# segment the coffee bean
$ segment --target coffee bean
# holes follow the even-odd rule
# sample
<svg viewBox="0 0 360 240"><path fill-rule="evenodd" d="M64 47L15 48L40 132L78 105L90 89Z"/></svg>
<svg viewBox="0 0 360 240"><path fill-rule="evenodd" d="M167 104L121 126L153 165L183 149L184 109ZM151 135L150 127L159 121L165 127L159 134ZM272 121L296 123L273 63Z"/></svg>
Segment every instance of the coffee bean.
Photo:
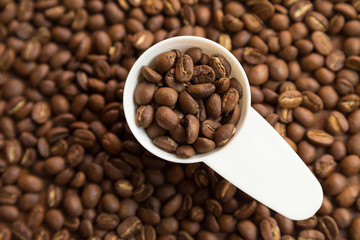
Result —
<svg viewBox="0 0 360 240"><path fill-rule="evenodd" d="M180 121L178 117L175 112L168 107L162 106L157 109L155 114L155 118L159 126L167 130L170 130L174 128L178 125Z"/></svg>
<svg viewBox="0 0 360 240"><path fill-rule="evenodd" d="M333 137L324 131L316 129L312 129L307 131L306 135L310 141L317 145L324 146L330 146L333 142L334 141Z"/></svg>
<svg viewBox="0 0 360 240"><path fill-rule="evenodd" d="M215 142L207 138L200 137L199 136L193 144L194 149L199 153L204 153L212 151L215 147Z"/></svg>
<svg viewBox="0 0 360 240"><path fill-rule="evenodd" d="M198 99L204 98L208 97L215 92L215 87L213 84L207 83L203 83L205 84L201 84L193 85L189 86L186 90L193 98Z"/></svg>
<svg viewBox="0 0 360 240"><path fill-rule="evenodd" d="M140 106L137 110L136 117L137 121L136 122L139 127L146 128L150 126L154 118L154 110L152 106L150 105L142 105L144 106Z"/></svg>
<svg viewBox="0 0 360 240"><path fill-rule="evenodd" d="M330 216L326 216L319 219L319 228L324 234L326 238L336 238L336 235L337 237L339 231L336 223L333 218L329 217Z"/></svg>
<svg viewBox="0 0 360 240"><path fill-rule="evenodd" d="M225 119L225 123L230 123L235 125L236 126L240 119L241 115L241 110L239 105L235 105L235 107L233 111L226 115L224 121Z"/></svg>
<svg viewBox="0 0 360 240"><path fill-rule="evenodd" d="M239 94L237 90L233 88L229 88L224 94L221 103L222 111L226 113L228 113L234 110L236 105L238 104L239 98Z"/></svg>
<svg viewBox="0 0 360 240"><path fill-rule="evenodd" d="M314 167L315 167L315 172L318 176L322 178L326 178L332 174L334 172L337 165L337 164L332 156L328 154L324 155L316 160Z"/></svg>
<svg viewBox="0 0 360 240"><path fill-rule="evenodd" d="M309 127L313 126L315 122L315 118L313 113L307 109L302 107L296 107L293 112L293 115L296 120L301 124L304 126L309 128Z"/></svg>
<svg viewBox="0 0 360 240"><path fill-rule="evenodd" d="M198 115L199 113L199 105L187 91L184 91L180 93L179 98L179 105L183 112L189 114Z"/></svg>
<svg viewBox="0 0 360 240"><path fill-rule="evenodd" d="M215 142L217 146L221 146L227 143L230 139L235 133L236 129L234 125L232 124L226 124L222 126L216 131L216 132L214 136Z"/></svg>
<svg viewBox="0 0 360 240"><path fill-rule="evenodd" d="M91 208L95 207L98 203L100 199L102 191L100 187L98 185L94 184L87 184L82 192L81 199L82 204L87 208Z"/></svg>
<svg viewBox="0 0 360 240"><path fill-rule="evenodd" d="M4 240L10 240L12 235L12 234L11 230L7 227L1 227L0 231L0 235L2 236Z"/></svg>
<svg viewBox="0 0 360 240"><path fill-rule="evenodd" d="M105 213L101 213L97 216L96 220L96 224L100 229L107 230L111 230L115 229L119 222L119 218L114 214Z"/></svg>
<svg viewBox="0 0 360 240"><path fill-rule="evenodd" d="M347 179L341 174L337 173L334 173L328 177L325 181L323 186L325 191L326 192L331 195L335 195L339 193L345 189L347 183Z"/></svg>
<svg viewBox="0 0 360 240"><path fill-rule="evenodd" d="M329 37L322 31L315 31L311 36L311 38L314 44L315 48L320 54L327 55L332 51L333 47L332 43Z"/></svg>
<svg viewBox="0 0 360 240"><path fill-rule="evenodd" d="M156 57L154 61L155 70L161 73L163 73L169 70L175 63L176 58L176 54L174 51L170 51L161 54Z"/></svg>
<svg viewBox="0 0 360 240"><path fill-rule="evenodd" d="M319 231L315 230L304 230L299 233L299 238L310 239L315 239L324 240L325 238L323 234Z"/></svg>
<svg viewBox="0 0 360 240"><path fill-rule="evenodd" d="M9 205L4 205L0 206L0 219L6 222L12 222L18 219L20 215L20 213L17 207Z"/></svg>
<svg viewBox="0 0 360 240"><path fill-rule="evenodd" d="M15 163L19 162L22 155L22 149L21 145L19 141L15 139L11 140L6 140L5 143L4 151L6 160L10 163Z"/></svg>
<svg viewBox="0 0 360 240"><path fill-rule="evenodd" d="M39 192L43 190L44 186L43 180L33 175L27 174L19 177L18 182L19 187L24 191L29 192Z"/></svg>
<svg viewBox="0 0 360 240"><path fill-rule="evenodd" d="M74 136L74 142L77 143L86 148L92 148L95 143L96 138L95 138L94 134L90 131L85 129L77 129L79 130L75 130L73 134Z"/></svg>
<svg viewBox="0 0 360 240"><path fill-rule="evenodd" d="M280 239L280 230L275 219L270 217L268 218L264 218L260 223L260 230L261 234L264 239Z"/></svg>
<svg viewBox="0 0 360 240"><path fill-rule="evenodd" d="M107 133L102 137L101 142L104 148L109 154L116 155L120 153L122 149L122 143L121 141L115 134L111 133Z"/></svg>
<svg viewBox="0 0 360 240"><path fill-rule="evenodd" d="M214 83L215 79L215 74L214 69L206 65L201 65L199 66L195 66L193 70L193 76L191 81L195 84L208 83Z"/></svg>
<svg viewBox="0 0 360 240"><path fill-rule="evenodd" d="M216 78L227 77L231 74L231 66L227 60L221 55L217 54L213 54L209 60L209 64L211 68L212 67L215 73Z"/></svg>
<svg viewBox="0 0 360 240"><path fill-rule="evenodd" d="M285 108L295 108L301 104L303 100L302 96L300 92L295 90L290 90L292 91L285 91L279 95L278 99L278 103L280 107Z"/></svg>
<svg viewBox="0 0 360 240"><path fill-rule="evenodd" d="M131 237L141 230L142 226L142 224L140 220L136 217L135 216L126 218L122 221L121 221L117 228L117 232L120 237L125 238Z"/></svg>
<svg viewBox="0 0 360 240"><path fill-rule="evenodd" d="M319 12L312 11L314 12L310 12L305 18L305 22L310 29L314 31L327 31L329 27L329 23L327 19L324 15Z"/></svg>
<svg viewBox="0 0 360 240"><path fill-rule="evenodd" d="M193 156L194 154L195 156L195 152L194 148L189 145L181 145L183 146L179 146L176 150L176 153L180 156L184 158L189 158Z"/></svg>
<svg viewBox="0 0 360 240"><path fill-rule="evenodd" d="M25 224L25 223L19 220L13 223L12 224L12 232L14 236L20 239L31 239L32 233L32 232Z"/></svg>
<svg viewBox="0 0 360 240"><path fill-rule="evenodd" d="M149 104L152 100L156 90L156 86L153 84L145 82L142 82L137 85L137 86L134 93L135 98L135 102L140 105L144 105Z"/></svg>
<svg viewBox="0 0 360 240"><path fill-rule="evenodd" d="M66 212L68 216L73 217L78 217L82 214L83 210L82 204L80 199L81 198L76 195L72 195L64 198L64 202L63 204Z"/></svg>
<svg viewBox="0 0 360 240"><path fill-rule="evenodd" d="M340 170L344 175L348 177L352 176L356 174L360 171L359 166L360 168L360 160L358 156L354 155L348 155L339 163Z"/></svg>
<svg viewBox="0 0 360 240"><path fill-rule="evenodd" d="M252 222L249 220L241 220L237 225L237 229L241 235L247 239L257 239L258 229L256 225Z"/></svg>
<svg viewBox="0 0 360 240"><path fill-rule="evenodd" d="M168 152L175 152L178 146L178 145L174 140L169 137L164 136L160 136L153 139L153 143L158 147Z"/></svg>
<svg viewBox="0 0 360 240"><path fill-rule="evenodd" d="M349 234L349 235L351 239L355 239L360 236L359 235L358 227L360 224L360 218L355 218L352 222L350 227Z"/></svg>
<svg viewBox="0 0 360 240"><path fill-rule="evenodd" d="M227 91L230 86L230 79L228 78L221 78L217 80L214 83L216 88L216 92L219 93L223 93Z"/></svg>
<svg viewBox="0 0 360 240"><path fill-rule="evenodd" d="M341 112L345 113L349 113L354 111L359 107L360 103L360 98L355 94L350 94L340 98L338 104L338 108Z"/></svg>
<svg viewBox="0 0 360 240"><path fill-rule="evenodd" d="M265 62L266 58L263 52L260 50L256 48L246 47L244 51L243 58L244 56L245 61L249 62L248 63L257 65L258 64L262 64Z"/></svg>
<svg viewBox="0 0 360 240"><path fill-rule="evenodd" d="M188 82L192 79L194 72L193 62L191 57L188 55L184 54L184 55L177 59L176 63L175 74L176 80L180 82Z"/></svg>
<svg viewBox="0 0 360 240"><path fill-rule="evenodd" d="M51 157L46 160L43 167L43 171L47 174L50 175L54 175L62 171L65 167L65 159L61 157Z"/></svg>
<svg viewBox="0 0 360 240"><path fill-rule="evenodd" d="M145 66L143 66L141 72L144 78L151 83L156 83L161 81L162 80L162 76L158 73L149 67Z"/></svg>
<svg viewBox="0 0 360 240"><path fill-rule="evenodd" d="M194 116L189 114L185 116L185 121L186 129L185 127L186 135L186 142L189 144L191 144L195 142L199 134L199 128L200 128L198 119Z"/></svg>
<svg viewBox="0 0 360 240"><path fill-rule="evenodd" d="M229 182L225 180L221 180L216 186L216 192L215 190L216 198L218 199L222 202L227 202L234 196L236 192L236 188Z"/></svg>
<svg viewBox="0 0 360 240"><path fill-rule="evenodd" d="M326 61L325 63L328 68L333 71L337 71L343 68L344 67L345 57L344 52L338 49L334 49L336 50L331 51L327 57L326 56Z"/></svg>
<svg viewBox="0 0 360 240"><path fill-rule="evenodd" d="M15 166L10 166L3 172L2 177L3 183L9 185L9 184L13 184L17 181L20 176L21 172L21 168L17 166L13 165Z"/></svg>
<svg viewBox="0 0 360 240"><path fill-rule="evenodd" d="M175 105L178 99L178 93L173 89L169 87L163 87L158 89L157 89L154 95L154 99L156 103L160 105L169 106L169 107Z"/></svg>
<svg viewBox="0 0 360 240"><path fill-rule="evenodd" d="M181 144L185 144L186 142L186 132L185 127L184 127L180 124L174 129L169 131L170 135L177 143Z"/></svg>
<svg viewBox="0 0 360 240"><path fill-rule="evenodd" d="M45 210L43 206L39 205L35 205L31 210L29 213L27 224L28 227L32 229L34 229L40 226L42 223L44 219Z"/></svg>
<svg viewBox="0 0 360 240"><path fill-rule="evenodd" d="M335 198L337 205L341 207L349 207L354 204L355 201L359 194L359 187L356 185L354 185L350 184Z"/></svg>
<svg viewBox="0 0 360 240"><path fill-rule="evenodd" d="M265 83L269 78L269 70L267 65L263 64L259 64L259 65L252 67L248 75L250 83L251 83L254 85L260 85Z"/></svg>

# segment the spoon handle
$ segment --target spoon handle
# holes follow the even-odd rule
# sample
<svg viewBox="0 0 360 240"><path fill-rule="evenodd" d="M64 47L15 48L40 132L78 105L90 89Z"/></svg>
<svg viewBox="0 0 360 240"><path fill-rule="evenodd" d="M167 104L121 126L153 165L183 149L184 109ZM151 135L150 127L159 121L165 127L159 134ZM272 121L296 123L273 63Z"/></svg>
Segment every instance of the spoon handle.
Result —
<svg viewBox="0 0 360 240"><path fill-rule="evenodd" d="M205 163L215 171L237 187L252 197L270 208L291 219L298 220L306 219L312 216L318 210L322 203L323 196L322 189L316 178L295 152L287 143L273 128L268 122L252 108L249 108L248 114L244 123L236 137L229 142L225 149L209 156Z"/></svg>

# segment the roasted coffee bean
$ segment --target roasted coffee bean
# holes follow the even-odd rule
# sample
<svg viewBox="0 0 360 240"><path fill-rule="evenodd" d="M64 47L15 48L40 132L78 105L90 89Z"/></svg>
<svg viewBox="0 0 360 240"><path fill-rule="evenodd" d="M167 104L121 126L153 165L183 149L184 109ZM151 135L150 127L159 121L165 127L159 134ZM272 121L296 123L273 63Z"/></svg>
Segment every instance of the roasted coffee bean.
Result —
<svg viewBox="0 0 360 240"><path fill-rule="evenodd" d="M156 83L161 81L162 80L162 76L158 73L149 67L145 66L143 66L141 72L144 78L151 83Z"/></svg>
<svg viewBox="0 0 360 240"><path fill-rule="evenodd" d="M276 221L274 218L268 217L270 218L264 218L260 223L260 230L261 234L264 239L280 239L280 230Z"/></svg>
<svg viewBox="0 0 360 240"><path fill-rule="evenodd" d="M230 79L228 78L221 78L217 80L214 83L216 88L216 92L219 93L224 93L230 86Z"/></svg>
<svg viewBox="0 0 360 240"><path fill-rule="evenodd" d="M186 132L185 127L184 127L180 124L174 129L169 131L170 135L177 143L181 144L185 144L186 142Z"/></svg>
<svg viewBox="0 0 360 240"><path fill-rule="evenodd" d="M333 142L334 140L332 136L326 132L322 130L314 129L307 131L306 135L310 141L317 145L324 146L330 146Z"/></svg>
<svg viewBox="0 0 360 240"><path fill-rule="evenodd" d="M154 117L154 110L152 106L150 105L141 105L137 110L136 117L137 121L136 122L138 126L142 128L146 128L150 126L153 121Z"/></svg>
<svg viewBox="0 0 360 240"><path fill-rule="evenodd" d="M221 124L220 123L213 120L206 120L202 122L200 128L201 134L210 139L213 139L215 135L215 133L221 126Z"/></svg>
<svg viewBox="0 0 360 240"><path fill-rule="evenodd" d="M215 147L215 142L207 138L202 137L198 137L194 143L193 144L194 149L199 153L204 153L212 151Z"/></svg>
<svg viewBox="0 0 360 240"><path fill-rule="evenodd" d="M222 126L215 132L214 139L217 146L222 146L226 144L235 133L236 130L235 125L231 124L226 124Z"/></svg>
<svg viewBox="0 0 360 240"><path fill-rule="evenodd" d="M189 114L185 116L185 122L186 128L185 126L186 138L186 142L189 144L191 144L195 142L199 134L199 128L200 128L198 119L194 116Z"/></svg>
<svg viewBox="0 0 360 240"><path fill-rule="evenodd" d="M215 79L215 74L214 69L206 65L201 65L199 66L195 66L193 70L193 76L191 81L195 84L208 83L214 83Z"/></svg>
<svg viewBox="0 0 360 240"><path fill-rule="evenodd" d="M180 93L179 98L179 105L181 109L184 113L189 114L198 115L199 113L199 105L187 91L184 91Z"/></svg>
<svg viewBox="0 0 360 240"><path fill-rule="evenodd" d="M161 54L156 57L154 61L154 65L157 72L163 73L169 70L175 63L176 58L176 54L174 51L170 51Z"/></svg>
<svg viewBox="0 0 360 240"><path fill-rule="evenodd" d="M195 152L194 148L189 145L181 145L183 146L179 146L176 150L176 153L180 156L184 158L189 158L195 155Z"/></svg>
<svg viewBox="0 0 360 240"><path fill-rule="evenodd" d="M299 238L302 239L300 238L309 239L317 239L324 240L325 238L323 234L319 231L315 230L304 230L299 233Z"/></svg>
<svg viewBox="0 0 360 240"><path fill-rule="evenodd" d="M318 220L317 216L313 216L307 219L301 220L296 221L295 224L299 229L311 229L318 225Z"/></svg>
<svg viewBox="0 0 360 240"><path fill-rule="evenodd" d="M140 231L142 227L142 223L141 222L137 217L133 216L134 217L128 217L121 221L117 228L117 231L118 235L122 238L128 238L132 236L133 236Z"/></svg>
<svg viewBox="0 0 360 240"><path fill-rule="evenodd" d="M238 91L234 88L229 88L224 94L221 103L222 111L226 113L228 113L234 110L236 105L238 104L239 99L239 95Z"/></svg>
<svg viewBox="0 0 360 240"><path fill-rule="evenodd" d="M155 114L155 118L159 126L167 130L170 130L175 128L180 122L179 118L178 117L175 112L168 107L164 106L162 106L157 109Z"/></svg>
<svg viewBox="0 0 360 240"><path fill-rule="evenodd" d="M81 199L82 204L87 208L94 208L98 203L100 199L102 191L100 187L101 186L99 186L95 184L90 184L86 185L82 192Z"/></svg>
<svg viewBox="0 0 360 240"><path fill-rule="evenodd" d="M236 188L229 182L225 180L221 180L216 186L215 194L217 199L221 201L222 202L228 202L234 196L236 192Z"/></svg>
<svg viewBox="0 0 360 240"><path fill-rule="evenodd" d="M320 158L315 161L314 168L316 174L321 178L326 178L332 174L335 171L337 164L334 159L330 154L327 154L320 157Z"/></svg>
<svg viewBox="0 0 360 240"><path fill-rule="evenodd" d="M112 230L116 228L119 222L119 220L118 216L114 214L105 213L101 213L97 216L96 220L96 224L98 228L105 230Z"/></svg>
<svg viewBox="0 0 360 240"><path fill-rule="evenodd" d="M313 112L318 112L322 110L323 108L323 103L320 97L314 93L310 91L303 91L302 94L302 105L307 108Z"/></svg>
<svg viewBox="0 0 360 240"><path fill-rule="evenodd" d="M202 84L192 85L187 88L186 90L193 98L198 99L204 98L208 97L215 92L215 87L213 84L209 83L204 83Z"/></svg>
<svg viewBox="0 0 360 240"><path fill-rule="evenodd" d="M285 91L279 95L278 99L278 103L280 107L285 108L295 108L301 105L303 98L301 92L295 90L291 90L289 91Z"/></svg>
<svg viewBox="0 0 360 240"><path fill-rule="evenodd" d="M269 65L269 71L270 75L274 80L279 81L284 81L288 78L289 74L289 70L287 64L281 59L277 59L275 60L270 62Z"/></svg>
<svg viewBox="0 0 360 240"><path fill-rule="evenodd" d="M28 192L41 192L39 191L43 190L44 186L43 180L33 175L27 174L25 176L25 174L21 176L20 176L18 180L18 184L21 190Z"/></svg>
<svg viewBox="0 0 360 240"><path fill-rule="evenodd" d="M217 54L214 54L210 57L209 62L210 67L212 67L215 73L216 78L227 77L231 74L231 66L227 60L221 55Z"/></svg>
<svg viewBox="0 0 360 240"><path fill-rule="evenodd" d="M163 87L158 89L157 89L154 95L154 99L157 104L167 106L174 106L178 99L178 93L173 88L167 87Z"/></svg>
<svg viewBox="0 0 360 240"><path fill-rule="evenodd" d="M9 205L3 205L1 206L0 207L0 219L3 221L8 222L12 222L18 219L20 215L20 213L17 207Z"/></svg>
<svg viewBox="0 0 360 240"><path fill-rule="evenodd" d="M321 217L319 220L319 228L321 232L325 235L325 237L329 239L334 238L338 235L339 230L337 225L333 218L332 218L329 216L324 216L326 217Z"/></svg>
<svg viewBox="0 0 360 240"><path fill-rule="evenodd" d="M178 147L178 145L172 138L164 136L160 136L153 139L153 143L158 147L168 152L175 152Z"/></svg>
<svg viewBox="0 0 360 240"><path fill-rule="evenodd" d="M31 239L32 234L31 230L27 227L25 223L19 220L13 223L12 224L12 233L16 238L23 239Z"/></svg>
<svg viewBox="0 0 360 240"><path fill-rule="evenodd" d="M261 64L262 64L265 62L266 58L263 52L260 50L256 48L246 47L244 51L244 61L245 59L248 63L256 65Z"/></svg>
<svg viewBox="0 0 360 240"><path fill-rule="evenodd" d="M185 55L179 57L176 62L175 75L177 81L182 82L188 82L192 79L194 72L193 62L190 56L186 54L183 54Z"/></svg>
<svg viewBox="0 0 360 240"><path fill-rule="evenodd" d="M358 156L354 155L348 155L339 163L340 170L344 175L349 177L354 175L358 173L360 171L359 166L360 168L360 160Z"/></svg>
<svg viewBox="0 0 360 240"><path fill-rule="evenodd" d="M144 82L142 82L137 85L137 86L134 93L135 98L135 102L140 105L144 105L149 104L152 100L154 96L156 89L156 85L150 83Z"/></svg>

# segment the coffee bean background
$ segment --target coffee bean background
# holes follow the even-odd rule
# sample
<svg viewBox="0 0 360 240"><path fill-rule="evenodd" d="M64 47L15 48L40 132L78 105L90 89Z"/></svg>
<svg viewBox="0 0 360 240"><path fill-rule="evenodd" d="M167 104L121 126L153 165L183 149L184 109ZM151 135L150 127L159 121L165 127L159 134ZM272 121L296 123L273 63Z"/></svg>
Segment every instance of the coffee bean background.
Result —
<svg viewBox="0 0 360 240"><path fill-rule="evenodd" d="M360 239L360 159L360 87L359 82L360 60L360 0L339 1L275 0L270 1L166 0L120 0L116 1L82 0L0 0L0 239L158 239L162 240L183 239L212 240L235 239ZM156 42L178 35L193 35L205 37L217 42L229 49L243 65L251 83L252 105L284 138L316 175L324 189L324 201L316 215L304 221L292 221L272 211L252 199L202 164L183 165L167 163L146 152L135 140L125 122L122 103L123 89L128 71L141 53ZM233 81L230 86L236 88Z"/></svg>

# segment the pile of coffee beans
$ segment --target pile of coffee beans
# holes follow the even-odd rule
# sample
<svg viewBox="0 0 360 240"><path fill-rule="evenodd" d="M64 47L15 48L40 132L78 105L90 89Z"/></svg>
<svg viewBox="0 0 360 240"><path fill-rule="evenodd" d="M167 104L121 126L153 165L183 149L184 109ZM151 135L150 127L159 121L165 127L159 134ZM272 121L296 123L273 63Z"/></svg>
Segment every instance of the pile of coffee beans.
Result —
<svg viewBox="0 0 360 240"><path fill-rule="evenodd" d="M139 105L136 114L136 123L140 128L145 128L148 135L156 146L168 152L175 152L179 156L185 158L191 157L197 153L207 153L218 147L226 144L235 133L237 124L240 118L241 112L238 100L242 97L242 87L236 78L229 78L231 73L231 64L220 54L214 54L210 56L202 52L201 48L193 47L188 49L183 53L178 50L165 52L155 57L154 62L154 67L142 66L141 73L143 80L135 87L134 96L135 102Z"/></svg>
<svg viewBox="0 0 360 240"><path fill-rule="evenodd" d="M360 0L354 0L250 0L105 0L0 0L0 239L42 240L53 239L59 240L88 239L173 240L177 239L215 240L268 239L287 240L313 239L360 240L360 108L360 86L359 82L360 60ZM219 43L233 53L245 69L251 85L252 105L279 133L300 156L304 162L319 180L324 190L324 199L321 207L315 215L303 221L294 221L274 212L237 189L204 164L172 164L157 158L142 148L134 138L125 120L122 101L124 84L129 70L138 57L152 45L164 39L181 35L192 35L205 37Z"/></svg>

